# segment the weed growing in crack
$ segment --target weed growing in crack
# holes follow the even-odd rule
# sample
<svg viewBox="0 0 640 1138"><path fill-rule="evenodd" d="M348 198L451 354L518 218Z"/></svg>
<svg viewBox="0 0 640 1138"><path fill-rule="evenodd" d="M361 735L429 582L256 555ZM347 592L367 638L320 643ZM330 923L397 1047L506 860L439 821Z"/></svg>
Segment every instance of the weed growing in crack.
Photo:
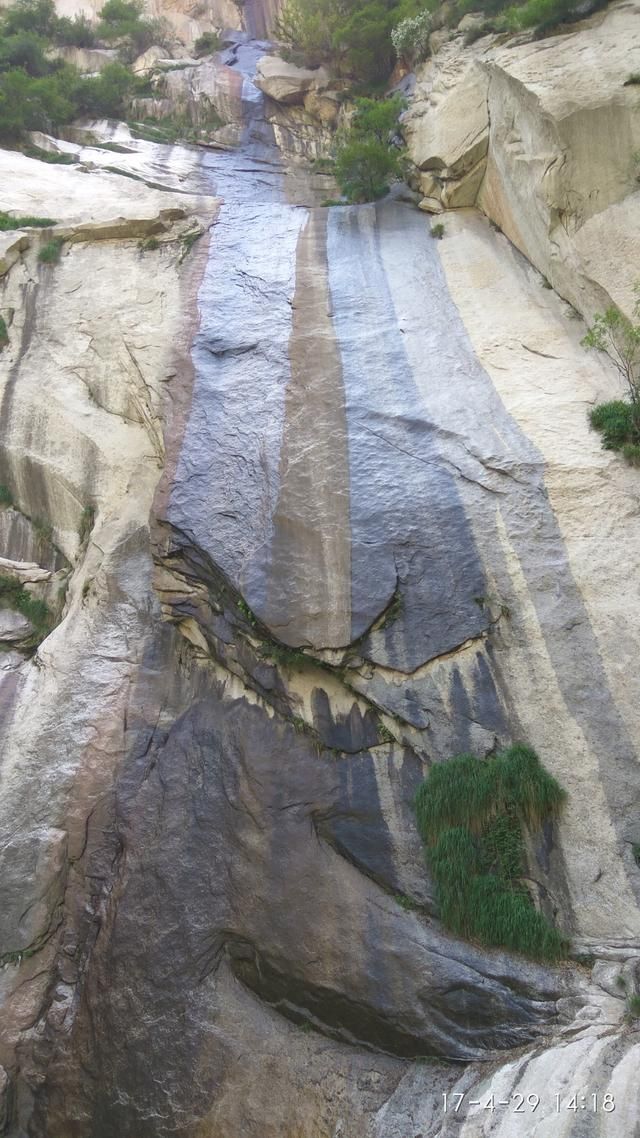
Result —
<svg viewBox="0 0 640 1138"><path fill-rule="evenodd" d="M56 237L44 245L38 254L38 262L45 264L56 264L59 262L64 241L62 237Z"/></svg>

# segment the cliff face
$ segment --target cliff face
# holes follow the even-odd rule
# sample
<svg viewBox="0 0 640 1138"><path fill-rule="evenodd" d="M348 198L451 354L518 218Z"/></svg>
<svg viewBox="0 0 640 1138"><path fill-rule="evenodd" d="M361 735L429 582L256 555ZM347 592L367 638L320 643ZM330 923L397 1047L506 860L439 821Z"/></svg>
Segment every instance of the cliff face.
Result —
<svg viewBox="0 0 640 1138"><path fill-rule="evenodd" d="M609 299L628 307L638 259L638 150L640 146L639 87L625 82L640 67L640 33L636 3L616 3L568 33L535 42L507 43L488 35L465 49L461 35L448 42L421 71L405 124L411 157L422 172L421 183L429 207L478 205L568 301L589 318Z"/></svg>
<svg viewBox="0 0 640 1138"><path fill-rule="evenodd" d="M0 768L0 1129L13 1138L428 1138L599 1133L627 1138L639 1126L637 1033L625 1017L639 978L638 678L635 663L640 617L628 594L640 568L637 472L603 449L585 419L592 402L620 393L614 369L580 347L583 323L531 265L545 214L529 211L532 178L514 179L500 125L506 102L482 120L498 67L452 45L449 105L467 108L466 135L434 96L425 114L426 83L444 82L445 55L428 66L406 124L414 156L444 183L472 171L481 203L510 200L511 242L471 207L447 215L444 240L432 240L424 214L401 203L322 209L327 181L283 164L265 126L246 54L233 57L248 125L240 150L216 153L133 141L124 126L103 134L128 152L67 145L79 164L63 169L1 151L0 209L55 218L55 229L3 234L0 305L10 340L0 355L3 424L0 476L14 502L0 509L1 554L17 573L45 571L57 625L32 656L15 648L1 657L2 761ZM535 896L584 958L552 968L457 940L440 927L414 821L412 796L431 764L464 750L482 756L518 738L529 742L570 794L562 822L530 842L528 867ZM571 251L601 214L593 206L571 230ZM55 235L63 239L60 262L43 265L37 253ZM611 180L602 209L628 208L629 200ZM443 1093L464 1095L459 1111L443 1113ZM577 144L566 142L566 166L578 169ZM565 1107L574 1093L585 1098L587 1113ZM567 51L563 38L545 41L547 53Z"/></svg>

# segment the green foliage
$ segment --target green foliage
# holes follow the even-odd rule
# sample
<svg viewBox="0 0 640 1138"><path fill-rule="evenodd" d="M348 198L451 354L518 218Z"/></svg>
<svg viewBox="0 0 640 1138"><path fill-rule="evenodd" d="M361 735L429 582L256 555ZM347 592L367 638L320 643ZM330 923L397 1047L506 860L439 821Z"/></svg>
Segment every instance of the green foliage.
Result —
<svg viewBox="0 0 640 1138"><path fill-rule="evenodd" d="M189 254L198 240L202 237L204 230L198 228L183 234L181 239L182 249L181 262Z"/></svg>
<svg viewBox="0 0 640 1138"><path fill-rule="evenodd" d="M18 612L31 622L34 631L31 640L32 645L39 642L50 630L52 623L51 613L44 601L34 598L23 588L21 584L6 574L0 573L0 607L6 607Z"/></svg>
<svg viewBox="0 0 640 1138"><path fill-rule="evenodd" d="M125 57L132 59L142 53L154 43L162 41L167 37L161 22L145 20L142 16L142 4L134 0L108 0L99 13L100 19L97 29L98 37L107 42L119 42L123 45Z"/></svg>
<svg viewBox="0 0 640 1138"><path fill-rule="evenodd" d="M396 894L395 897L396 902L406 911L420 911L421 906L406 894Z"/></svg>
<svg viewBox="0 0 640 1138"><path fill-rule="evenodd" d="M271 642L264 644L259 653L263 658L271 660L279 665L295 669L305 668L309 664L309 659L301 649L292 647L275 642Z"/></svg>
<svg viewBox="0 0 640 1138"><path fill-rule="evenodd" d="M429 38L433 23L431 10L424 8L416 15L404 17L393 29L391 33L391 41L398 58L413 66L425 60L429 52Z"/></svg>
<svg viewBox="0 0 640 1138"><path fill-rule="evenodd" d="M2 484L0 487L0 506L5 507L9 507L13 505L13 496L10 490L6 485Z"/></svg>
<svg viewBox="0 0 640 1138"><path fill-rule="evenodd" d="M635 72L630 74L623 84L625 86L636 85L640 85L640 72Z"/></svg>
<svg viewBox="0 0 640 1138"><path fill-rule="evenodd" d="M387 146L374 140L356 139L341 146L336 159L336 178L341 189L350 202L364 202L376 200L388 192L389 182L400 174L399 156Z"/></svg>
<svg viewBox="0 0 640 1138"><path fill-rule="evenodd" d="M8 231L23 228L47 228L56 224L55 220L48 218L43 218L31 216L20 216L14 217L4 212L0 212L0 231Z"/></svg>
<svg viewBox="0 0 640 1138"><path fill-rule="evenodd" d="M398 94L386 99L375 99L367 97L358 98L355 104L356 108L351 124L351 137L356 139L373 140L386 145L390 143L392 136L397 133L399 116L406 104L403 98Z"/></svg>
<svg viewBox="0 0 640 1138"><path fill-rule="evenodd" d="M402 176L402 155L392 144L392 138L397 129L397 119L405 103L399 96L384 100L361 98L356 101L356 108L349 131L342 139L337 150L334 171L336 179L343 193L350 202L363 202L377 200L388 191L390 181Z"/></svg>
<svg viewBox="0 0 640 1138"><path fill-rule="evenodd" d="M93 529L95 518L95 509L92 505L88 505L83 508L78 531L81 544L83 544L87 541Z"/></svg>
<svg viewBox="0 0 640 1138"><path fill-rule="evenodd" d="M28 130L54 131L73 117L73 104L66 92L59 74L38 78L31 77L22 68L0 72L0 141L16 141Z"/></svg>
<svg viewBox="0 0 640 1138"><path fill-rule="evenodd" d="M196 58L211 54L221 50L222 42L218 32L208 31L197 38L194 45L194 54Z"/></svg>
<svg viewBox="0 0 640 1138"><path fill-rule="evenodd" d="M38 254L38 261L45 264L56 264L60 260L61 252L64 241L62 237L56 237L44 245Z"/></svg>
<svg viewBox="0 0 640 1138"><path fill-rule="evenodd" d="M626 1007L627 1008L626 1017L628 1021L636 1019L640 1017L640 995L632 995L628 997Z"/></svg>
<svg viewBox="0 0 640 1138"><path fill-rule="evenodd" d="M74 20L58 19L51 0L18 0L0 19L0 142L17 143L27 131L36 130L54 134L66 123L83 114L95 117L118 117L123 115L128 100L136 89L137 81L121 63L109 63L98 76L84 76L75 68L47 55L47 49L53 43L76 43L87 47L95 38L90 25L83 16ZM141 23L149 34L150 25L140 19L137 7L122 0L110 0L106 7L108 16L117 22L119 18L133 20L136 26ZM31 146L27 152L43 161L69 163L75 159L67 155L50 155ZM126 43L139 42L133 33ZM112 24L107 20L108 25L115 36Z"/></svg>
<svg viewBox="0 0 640 1138"><path fill-rule="evenodd" d="M388 744L391 743L396 743L396 738L381 719L378 719L377 728L378 739L380 743Z"/></svg>
<svg viewBox="0 0 640 1138"><path fill-rule="evenodd" d="M23 146L23 152L26 156L31 157L49 164L61 164L70 165L75 163L78 159L72 153L49 151L45 150L33 144Z"/></svg>
<svg viewBox="0 0 640 1138"><path fill-rule="evenodd" d="M626 384L630 401L616 400L598 406L591 411L589 416L592 427L602 433L604 449L621 450L627 461L634 466L640 465L640 281L634 287L636 298L631 319L614 306L610 306L604 313L598 313L582 342L585 348L604 352L609 356Z"/></svg>
<svg viewBox="0 0 640 1138"><path fill-rule="evenodd" d="M160 243L158 239L152 236L142 240L139 244L139 249L143 252L157 251L160 247Z"/></svg>
<svg viewBox="0 0 640 1138"><path fill-rule="evenodd" d="M355 0L351 3L341 0L285 0L276 23L276 33L279 39L288 46L293 60L311 67L327 64L337 75L348 76L358 82L375 85L386 80L394 64L394 52L391 40L391 30L401 11L399 4L393 0Z"/></svg>
<svg viewBox="0 0 640 1138"><path fill-rule="evenodd" d="M51 71L51 66L45 55L46 41L30 32L19 32L0 39L0 71L4 72L16 68L21 68L33 77L41 77L46 75Z"/></svg>
<svg viewBox="0 0 640 1138"><path fill-rule="evenodd" d="M0 315L0 350L9 343L8 329L4 318ZM0 492L0 504L4 504L2 497ZM0 491L7 488L0 487Z"/></svg>
<svg viewBox="0 0 640 1138"><path fill-rule="evenodd" d="M602 444L605 449L621 451L626 460L632 465L638 465L638 458L640 451L640 406L636 403L632 403L621 400L615 400L597 406L590 411L589 418L592 427L602 435Z"/></svg>
<svg viewBox="0 0 640 1138"><path fill-rule="evenodd" d="M257 627L258 621L250 607L242 597L237 600L237 607L241 614L251 627Z"/></svg>
<svg viewBox="0 0 640 1138"><path fill-rule="evenodd" d="M559 812L566 796L556 780L544 770L532 749L518 744L484 761L467 754L434 766L416 796L417 825L428 851L428 860L435 882L441 919L454 933L489 945L501 946L542 959L557 959L566 949L562 937L534 907L521 879L524 869L523 826L534 829Z"/></svg>
<svg viewBox="0 0 640 1138"><path fill-rule="evenodd" d="M57 19L53 0L19 0L1 14L0 32L4 36L10 36L22 33L31 33L45 39L51 38L55 28Z"/></svg>
<svg viewBox="0 0 640 1138"><path fill-rule="evenodd" d="M632 854L637 865L640 867L640 843L634 843L632 846Z"/></svg>
<svg viewBox="0 0 640 1138"><path fill-rule="evenodd" d="M121 62L111 62L98 75L82 79L76 88L75 95L76 113L99 118L118 118L124 115L127 102L135 87L135 79L131 73Z"/></svg>
<svg viewBox="0 0 640 1138"><path fill-rule="evenodd" d="M436 223L430 227L430 235L435 239L441 240L444 236L445 230L444 224L440 223Z"/></svg>
<svg viewBox="0 0 640 1138"><path fill-rule="evenodd" d="M64 17L58 18L53 32L53 38L56 43L62 46L74 46L82 48L91 48L95 46L97 39L95 30L89 19L81 12L71 19Z"/></svg>
<svg viewBox="0 0 640 1138"><path fill-rule="evenodd" d="M640 467L640 445L637 443L625 443L622 447L622 452L623 456L630 466Z"/></svg>
<svg viewBox="0 0 640 1138"><path fill-rule="evenodd" d="M636 299L633 311L633 319L630 319L614 306L607 308L605 312L596 314L593 324L582 341L583 347L604 352L609 356L629 388L630 397L633 402L640 402L640 299ZM637 298L640 298L640 281L633 287Z"/></svg>

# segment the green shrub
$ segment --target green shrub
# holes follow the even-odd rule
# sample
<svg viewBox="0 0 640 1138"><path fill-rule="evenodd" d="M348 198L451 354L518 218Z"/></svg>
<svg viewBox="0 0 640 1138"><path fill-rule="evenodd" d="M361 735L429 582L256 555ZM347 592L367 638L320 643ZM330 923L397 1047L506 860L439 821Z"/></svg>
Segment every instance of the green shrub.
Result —
<svg viewBox="0 0 640 1138"><path fill-rule="evenodd" d="M640 445L637 443L625 443L622 447L622 452L623 456L629 464L636 467L640 467Z"/></svg>
<svg viewBox="0 0 640 1138"><path fill-rule="evenodd" d="M152 236L142 240L139 244L139 248L142 252L157 251L160 247L160 243L158 239Z"/></svg>
<svg viewBox="0 0 640 1138"><path fill-rule="evenodd" d="M278 39L289 47L292 61L314 67L325 63L337 74L348 76L359 82L374 84L384 82L393 67L395 55L391 41L391 29L402 13L397 3L380 0L354 0L353 4L347 5L341 0L285 0L276 22L276 32Z"/></svg>
<svg viewBox="0 0 640 1138"><path fill-rule="evenodd" d="M71 120L75 107L67 89L67 73L63 68L54 75L37 78L30 77L21 67L0 73L0 141L18 141L26 131L39 130L50 133L56 131L58 127Z"/></svg>
<svg viewBox="0 0 640 1138"><path fill-rule="evenodd" d="M163 41L165 37L164 27L157 21L150 21L142 18L142 4L134 0L108 0L99 13L100 20L96 30L99 38L107 42L124 41L129 49L128 55L133 58L139 55L156 42Z"/></svg>
<svg viewBox="0 0 640 1138"><path fill-rule="evenodd" d="M434 238L439 240L442 239L445 233L445 229L444 224L440 223L436 223L430 227L430 235Z"/></svg>
<svg viewBox="0 0 640 1138"><path fill-rule="evenodd" d="M7 326L4 318L0 315L0 350L4 347L9 343L9 339ZM0 504L2 504L2 498L0 494Z"/></svg>
<svg viewBox="0 0 640 1138"><path fill-rule="evenodd" d="M523 826L533 830L558 813L566 796L556 780L543 769L533 750L518 744L484 761L465 754L434 766L415 797L418 828L426 846L430 868L434 878L441 921L454 933L493 946L500 946L541 959L555 959L563 954L567 946L558 931L536 910L521 880L525 865Z"/></svg>
<svg viewBox="0 0 640 1138"><path fill-rule="evenodd" d="M339 151L336 160L335 176L342 191L350 202L364 202L376 200L388 192L390 179L399 175L399 157L387 146L374 140L355 139L345 144Z"/></svg>
<svg viewBox="0 0 640 1138"><path fill-rule="evenodd" d="M429 52L429 38L432 28L433 21L431 11L424 9L416 15L405 17L391 31L391 40L398 58L404 60L412 66L426 59Z"/></svg>
<svg viewBox="0 0 640 1138"><path fill-rule="evenodd" d="M595 406L589 413L590 425L602 435L602 444L605 449L616 450L621 450L628 445L635 446L640 440L640 410L634 404L621 400L615 400Z"/></svg>
<svg viewBox="0 0 640 1138"><path fill-rule="evenodd" d="M13 505L13 496L10 490L6 485L2 484L0 487L0 505L4 507L9 507Z"/></svg>
<svg viewBox="0 0 640 1138"><path fill-rule="evenodd" d="M99 75L82 79L77 88L75 100L78 113L97 118L117 118L124 115L127 101L133 90L136 81L131 73L122 63L113 62L106 65Z"/></svg>
<svg viewBox="0 0 640 1138"><path fill-rule="evenodd" d="M62 46L73 46L81 48L91 48L95 46L97 39L95 29L83 12L70 19L66 17L58 17L53 33L53 38L56 43Z"/></svg>
<svg viewBox="0 0 640 1138"><path fill-rule="evenodd" d="M21 68L29 75L33 77L42 77L49 74L51 70L51 64L45 55L46 41L30 32L20 32L0 39L0 71L6 71L15 68Z"/></svg>
<svg viewBox="0 0 640 1138"><path fill-rule="evenodd" d="M4 212L0 212L0 231L9 231L22 228L47 228L56 224L55 220L48 218L44 218L29 216L20 216L14 217Z"/></svg>
<svg viewBox="0 0 640 1138"><path fill-rule="evenodd" d="M75 164L78 160L74 154L65 152L48 151L32 144L22 146L23 153L27 156L49 164L61 164L68 165Z"/></svg>
<svg viewBox="0 0 640 1138"><path fill-rule="evenodd" d="M57 18L53 0L19 0L8 8L2 13L0 23L0 31L3 36L9 36L25 32L32 33L45 39L50 39L55 29Z"/></svg>
<svg viewBox="0 0 640 1138"><path fill-rule="evenodd" d="M218 33L210 31L202 34L195 42L194 47L194 54L196 58L215 53L221 50L222 42Z"/></svg>
<svg viewBox="0 0 640 1138"><path fill-rule="evenodd" d="M78 531L81 544L84 544L88 539L93 529L95 518L95 509L91 504L84 507L81 517Z"/></svg>
<svg viewBox="0 0 640 1138"><path fill-rule="evenodd" d="M640 1017L640 995L630 995L627 1000L627 1019L630 1021Z"/></svg>
<svg viewBox="0 0 640 1138"><path fill-rule="evenodd" d="M18 612L31 622L34 631L31 640L32 645L39 642L50 630L52 624L51 613L44 601L33 598L22 586L19 582L5 574L0 573L0 607L6 607Z"/></svg>
<svg viewBox="0 0 640 1138"><path fill-rule="evenodd" d="M624 82L624 86L635 85L640 85L640 72L635 72L630 74Z"/></svg>
<svg viewBox="0 0 640 1138"><path fill-rule="evenodd" d="M59 262L64 239L60 237L56 237L44 245L38 254L38 261L45 264L55 264Z"/></svg>

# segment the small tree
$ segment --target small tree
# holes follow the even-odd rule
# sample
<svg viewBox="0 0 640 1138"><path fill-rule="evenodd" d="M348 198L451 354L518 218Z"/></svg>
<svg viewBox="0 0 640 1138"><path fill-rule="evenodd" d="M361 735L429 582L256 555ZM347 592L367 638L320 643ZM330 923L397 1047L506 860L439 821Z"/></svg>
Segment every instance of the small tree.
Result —
<svg viewBox="0 0 640 1138"><path fill-rule="evenodd" d="M610 357L627 386L631 401L638 409L640 416L640 281L633 287L637 298L633 310L633 319L628 318L616 306L611 306L603 313L596 314L593 324L582 341L584 347L605 352Z"/></svg>
<svg viewBox="0 0 640 1138"><path fill-rule="evenodd" d="M614 306L607 308L605 312L596 314L592 327L588 331L582 342L587 349L595 349L606 353L611 359L627 386L630 402L617 400L598 405L591 410L589 417L592 427L601 433L604 448L621 451L628 462L635 466L640 465L640 281L633 287L636 298L631 319Z"/></svg>
<svg viewBox="0 0 640 1138"><path fill-rule="evenodd" d="M351 202L364 202L376 200L384 195L388 190L389 180L400 175L400 163L398 153L373 138L349 140L339 151L335 165L336 178L343 192Z"/></svg>

